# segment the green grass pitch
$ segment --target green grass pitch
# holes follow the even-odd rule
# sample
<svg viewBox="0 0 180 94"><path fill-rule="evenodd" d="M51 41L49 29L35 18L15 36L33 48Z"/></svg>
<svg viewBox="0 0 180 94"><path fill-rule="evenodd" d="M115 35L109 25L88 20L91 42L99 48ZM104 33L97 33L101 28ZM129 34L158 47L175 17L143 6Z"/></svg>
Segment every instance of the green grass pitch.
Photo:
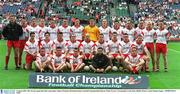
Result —
<svg viewBox="0 0 180 94"><path fill-rule="evenodd" d="M149 84L150 89L179 89L180 87L180 43L176 42L169 42L168 47L168 66L169 64L168 70L169 70L168 72L164 72L162 64L163 64L162 57L161 60L160 72L156 72L144 73L141 75L149 75ZM34 72L32 71L27 71L22 69L20 70L15 70L14 59L13 53L11 53L11 55L9 65L9 70L4 70L5 59L6 51L6 41L2 40L0 40L0 88L5 89L27 89L28 87L28 77L30 72ZM23 64L25 60L24 59L25 55L23 55Z"/></svg>

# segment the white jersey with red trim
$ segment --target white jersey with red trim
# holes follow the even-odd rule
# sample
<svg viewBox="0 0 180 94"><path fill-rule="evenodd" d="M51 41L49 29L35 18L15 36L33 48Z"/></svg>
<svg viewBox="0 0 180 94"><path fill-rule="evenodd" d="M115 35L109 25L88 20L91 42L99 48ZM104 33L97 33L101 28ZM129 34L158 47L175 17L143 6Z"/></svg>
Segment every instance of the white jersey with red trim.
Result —
<svg viewBox="0 0 180 94"><path fill-rule="evenodd" d="M59 31L63 33L63 39L66 41L70 40L70 36L72 32L72 31L70 26L65 27L61 26L59 27Z"/></svg>
<svg viewBox="0 0 180 94"><path fill-rule="evenodd" d="M84 41L80 44L83 45L81 47L81 51L84 53L92 53L93 49L94 45L95 46L94 42L91 41L88 43Z"/></svg>
<svg viewBox="0 0 180 94"><path fill-rule="evenodd" d="M23 31L23 33L19 38L19 40L24 40L30 36L28 35L29 33L28 27L24 27L26 28L22 27Z"/></svg>
<svg viewBox="0 0 180 94"><path fill-rule="evenodd" d="M45 48L45 52L48 54L51 54L51 52L53 49L53 41L50 40L47 42L46 43L44 39L43 41L41 41L40 45L40 49L41 47Z"/></svg>
<svg viewBox="0 0 180 94"><path fill-rule="evenodd" d="M53 41L54 43L53 47L54 45L53 49L55 50L58 46L59 47L61 48L63 53L66 52L66 42L64 40L62 41L61 42L56 39Z"/></svg>
<svg viewBox="0 0 180 94"><path fill-rule="evenodd" d="M104 35L104 39L106 42L110 40L111 27L107 26L109 27L103 28L101 25L99 28L100 33Z"/></svg>
<svg viewBox="0 0 180 94"><path fill-rule="evenodd" d="M43 57L41 54L37 54L36 61L40 62L41 63L42 63L48 60L51 60L50 56L47 54L46 53Z"/></svg>
<svg viewBox="0 0 180 94"><path fill-rule="evenodd" d="M156 32L157 38L156 43L168 44L167 43L167 38L170 34L168 30L165 29L161 31L158 29Z"/></svg>
<svg viewBox="0 0 180 94"><path fill-rule="evenodd" d="M154 29L153 29L149 31L148 32L145 28L142 33L144 37L144 39L143 39L145 43L153 43L154 41L154 37L155 33L156 33Z"/></svg>
<svg viewBox="0 0 180 94"><path fill-rule="evenodd" d="M30 33L33 32L35 33L35 40L39 41L40 35L40 29L37 25L36 27L28 26L27 28L29 32L29 36L30 38Z"/></svg>
<svg viewBox="0 0 180 94"><path fill-rule="evenodd" d="M94 50L95 50L96 52L99 47L103 48L104 52L104 53L109 52L108 49L108 43L107 42L99 43L98 41L94 44L96 45Z"/></svg>
<svg viewBox="0 0 180 94"><path fill-rule="evenodd" d="M69 40L66 44L66 51L69 51L69 53L74 53L74 49L77 48L79 48L80 44L80 43L81 42L77 41L73 43L70 41Z"/></svg>
<svg viewBox="0 0 180 94"><path fill-rule="evenodd" d="M119 41L113 42L111 39L108 43L108 47L109 53L115 54L113 53L119 53L120 49L121 49L120 42Z"/></svg>
<svg viewBox="0 0 180 94"><path fill-rule="evenodd" d="M133 28L130 30L126 28L125 27L122 31L122 35L123 34L127 33L129 37L129 39L132 43L133 42L135 37L136 33L135 29Z"/></svg>
<svg viewBox="0 0 180 94"><path fill-rule="evenodd" d="M136 42L134 42L133 45L135 45L137 48L137 53L141 55L145 53L144 52L145 47L146 47L144 42L143 42L139 44Z"/></svg>
<svg viewBox="0 0 180 94"><path fill-rule="evenodd" d="M142 32L146 29L141 29L138 27L134 30L136 31L136 35L142 34Z"/></svg>
<svg viewBox="0 0 180 94"><path fill-rule="evenodd" d="M82 61L81 56L75 57L72 55L70 58L70 63L73 64L82 63Z"/></svg>
<svg viewBox="0 0 180 94"><path fill-rule="evenodd" d="M82 40L82 34L84 27L80 25L79 27L72 26L71 29L74 35L75 33L76 36L77 41L78 40Z"/></svg>
<svg viewBox="0 0 180 94"><path fill-rule="evenodd" d="M41 40L45 39L44 35L47 31L48 33L48 29L45 25L44 27L38 26L39 30L39 37Z"/></svg>
<svg viewBox="0 0 180 94"><path fill-rule="evenodd" d="M63 54L59 56L55 55L53 55L52 60L52 62L56 64L65 63L66 59L64 54Z"/></svg>
<svg viewBox="0 0 180 94"><path fill-rule="evenodd" d="M121 41L122 36L122 32L123 28L121 26L117 31L115 28L111 28L111 33L116 32L117 34L118 41Z"/></svg>
<svg viewBox="0 0 180 94"><path fill-rule="evenodd" d="M141 56L139 55L134 56L130 55L128 55L129 62L133 64L138 64L140 62Z"/></svg>
<svg viewBox="0 0 180 94"><path fill-rule="evenodd" d="M126 42L122 41L120 42L121 48L121 53L124 54L129 54L130 53L130 49L132 44L132 42L124 43Z"/></svg>
<svg viewBox="0 0 180 94"><path fill-rule="evenodd" d="M38 42L37 41L33 42L32 42L29 40L28 40L25 45L24 51L30 53L28 54L33 54L38 52Z"/></svg>
<svg viewBox="0 0 180 94"><path fill-rule="evenodd" d="M52 28L50 26L48 27L47 28L47 29L50 34L50 40L52 40L52 41L56 39L57 37L57 32L59 31L58 27Z"/></svg>

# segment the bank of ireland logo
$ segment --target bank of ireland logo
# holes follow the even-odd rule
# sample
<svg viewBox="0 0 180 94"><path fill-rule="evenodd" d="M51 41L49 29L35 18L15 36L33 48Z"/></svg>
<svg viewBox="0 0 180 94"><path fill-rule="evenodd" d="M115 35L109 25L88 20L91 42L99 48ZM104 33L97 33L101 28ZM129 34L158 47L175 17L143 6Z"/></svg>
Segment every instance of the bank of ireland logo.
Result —
<svg viewBox="0 0 180 94"><path fill-rule="evenodd" d="M142 79L142 77L140 76L126 76L124 77L126 78L122 79L122 83L125 84L133 85L141 83Z"/></svg>

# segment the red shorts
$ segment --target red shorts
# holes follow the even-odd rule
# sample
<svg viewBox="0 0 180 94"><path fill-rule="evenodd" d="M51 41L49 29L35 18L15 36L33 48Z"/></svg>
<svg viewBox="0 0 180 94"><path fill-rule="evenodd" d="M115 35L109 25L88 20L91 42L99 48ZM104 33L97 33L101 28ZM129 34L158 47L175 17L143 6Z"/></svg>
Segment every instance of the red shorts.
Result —
<svg viewBox="0 0 180 94"><path fill-rule="evenodd" d="M110 54L115 58L120 54Z"/></svg>
<svg viewBox="0 0 180 94"><path fill-rule="evenodd" d="M84 56L88 59L90 59L91 54L85 54Z"/></svg>
<svg viewBox="0 0 180 94"><path fill-rule="evenodd" d="M19 47L20 49L24 49L26 42L26 40L19 40Z"/></svg>
<svg viewBox="0 0 180 94"><path fill-rule="evenodd" d="M167 52L167 45L165 44L160 43L156 43L156 53L161 53L166 54Z"/></svg>
<svg viewBox="0 0 180 94"><path fill-rule="evenodd" d="M75 69L76 68L78 64L74 63L76 64L73 64L73 69Z"/></svg>
<svg viewBox="0 0 180 94"><path fill-rule="evenodd" d="M148 50L152 53L154 52L154 43L147 43L145 44Z"/></svg>
<svg viewBox="0 0 180 94"><path fill-rule="evenodd" d="M19 40L7 40L7 46L10 47L18 48L19 46Z"/></svg>
<svg viewBox="0 0 180 94"><path fill-rule="evenodd" d="M31 56L33 55L27 54L26 55L26 64L31 64L34 60L35 62L35 57Z"/></svg>
<svg viewBox="0 0 180 94"><path fill-rule="evenodd" d="M124 59L128 57L129 54L123 54L121 55L125 58Z"/></svg>

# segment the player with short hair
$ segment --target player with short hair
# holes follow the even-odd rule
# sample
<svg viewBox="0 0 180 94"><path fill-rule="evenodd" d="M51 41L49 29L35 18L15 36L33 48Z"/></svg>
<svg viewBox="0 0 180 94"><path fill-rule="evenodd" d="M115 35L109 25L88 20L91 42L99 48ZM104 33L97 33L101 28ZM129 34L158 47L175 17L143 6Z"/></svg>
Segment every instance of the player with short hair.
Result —
<svg viewBox="0 0 180 94"><path fill-rule="evenodd" d="M123 34L127 33L129 37L129 39L132 43L135 39L136 32L131 21L128 21L125 26L126 27L122 30L122 34Z"/></svg>
<svg viewBox="0 0 180 94"><path fill-rule="evenodd" d="M46 54L45 50L46 52L45 48L41 47L43 48L40 48L39 55L38 53L35 61L36 72L37 71L43 72L46 70L44 69L49 69L53 70L53 67L51 63L51 59L49 55L47 54Z"/></svg>
<svg viewBox="0 0 180 94"><path fill-rule="evenodd" d="M134 74L138 74L139 72L138 71L142 69L140 68L142 68L144 63L145 63L143 59L142 59L140 55L138 55L137 51L137 47L134 45L131 46L131 52L129 56L128 54L128 56L125 60L125 62L127 65L129 69L129 71L130 71Z"/></svg>
<svg viewBox="0 0 180 94"><path fill-rule="evenodd" d="M61 47L57 47L55 52L52 58L53 71L56 72L61 72L67 68L66 62L66 58L62 51L62 48Z"/></svg>
<svg viewBox="0 0 180 94"><path fill-rule="evenodd" d="M82 41L83 31L84 27L81 25L80 24L80 20L76 18L76 19L73 26L71 27L72 33L74 33L76 36L77 41L82 42L83 40Z"/></svg>
<svg viewBox="0 0 180 94"><path fill-rule="evenodd" d="M77 72L81 70L85 65L83 62L82 58L79 53L79 49L77 48L72 49L75 50L72 52L74 52L72 56L71 55L69 61L70 65L70 67L68 63L68 65L70 68L72 73L73 72Z"/></svg>
<svg viewBox="0 0 180 94"><path fill-rule="evenodd" d="M111 34L110 35L112 40L113 32L116 32L117 33L117 37L119 41L121 41L122 35L123 26L122 28L121 25L119 21L120 20L115 20L113 27L111 29Z"/></svg>
<svg viewBox="0 0 180 94"><path fill-rule="evenodd" d="M57 38L53 41L54 43L53 51L54 50L53 52L55 52L56 48L59 47L61 48L63 55L66 51L66 43L63 38L63 33L61 32L57 32Z"/></svg>
<svg viewBox="0 0 180 94"><path fill-rule="evenodd" d="M164 62L164 71L167 72L168 71L167 68L168 67L167 62L167 40L169 39L170 35L169 31L164 27L166 26L165 23L160 21L158 24L159 29L156 31L157 38L156 43L156 57L157 71L159 71L159 64L160 54L162 53L163 58Z"/></svg>
<svg viewBox="0 0 180 94"><path fill-rule="evenodd" d="M143 41L143 36L144 35L140 34L138 36L137 34L137 39L136 40L133 44L137 47L137 53L144 59L145 63L145 71L148 72L149 72L149 66L150 58L150 54L144 42Z"/></svg>
<svg viewBox="0 0 180 94"><path fill-rule="evenodd" d="M101 33L99 39L95 44L95 45L93 49L94 52L97 53L97 49L100 47L103 48L103 53L106 54L108 53L108 41L107 43L104 39L104 35L102 34Z"/></svg>
<svg viewBox="0 0 180 94"><path fill-rule="evenodd" d="M45 39L41 41L40 46L41 49L42 47L47 51L44 51L48 54L52 54L53 52L53 45L54 45L53 41L50 40L50 33L48 32L46 32L44 33Z"/></svg>
<svg viewBox="0 0 180 94"><path fill-rule="evenodd" d="M52 40L52 41L56 39L57 39L57 34L59 31L58 27L55 22L56 21L52 20L49 22L49 27L48 25L47 30L50 34L50 40Z"/></svg>
<svg viewBox="0 0 180 94"><path fill-rule="evenodd" d="M98 47L100 48L97 48L97 52L93 58L92 63L92 64L88 66L95 72L101 73L109 71L112 67L112 65L109 59L103 52L104 52L102 47Z"/></svg>
<svg viewBox="0 0 180 94"><path fill-rule="evenodd" d="M32 69L32 62L35 61L38 51L38 42L39 41L35 40L35 33L34 32L30 32L30 37L28 41L26 42L24 50L26 53L26 58L25 56L26 63L24 64L24 68L28 70Z"/></svg>

